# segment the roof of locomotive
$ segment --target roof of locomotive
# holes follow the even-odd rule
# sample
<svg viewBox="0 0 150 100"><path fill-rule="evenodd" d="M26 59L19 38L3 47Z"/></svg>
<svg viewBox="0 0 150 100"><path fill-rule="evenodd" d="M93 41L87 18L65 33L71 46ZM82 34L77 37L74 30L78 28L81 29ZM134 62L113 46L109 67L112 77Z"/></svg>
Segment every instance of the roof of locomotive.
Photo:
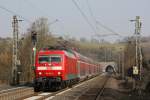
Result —
<svg viewBox="0 0 150 100"><path fill-rule="evenodd" d="M53 54L64 54L64 50L41 50L37 53L40 55L44 55Z"/></svg>
<svg viewBox="0 0 150 100"><path fill-rule="evenodd" d="M61 47L57 48L59 47L45 47L47 48L42 48L38 53L38 55L43 55L56 54L63 54L67 56L72 58L76 58L76 56L72 50L64 48L59 48Z"/></svg>
<svg viewBox="0 0 150 100"><path fill-rule="evenodd" d="M65 54L67 56L78 59L78 60L92 62L96 62L91 59L87 57L82 55L76 51L72 49L64 47L57 46L53 47L51 46L49 47L43 48L37 53L40 55L56 54Z"/></svg>

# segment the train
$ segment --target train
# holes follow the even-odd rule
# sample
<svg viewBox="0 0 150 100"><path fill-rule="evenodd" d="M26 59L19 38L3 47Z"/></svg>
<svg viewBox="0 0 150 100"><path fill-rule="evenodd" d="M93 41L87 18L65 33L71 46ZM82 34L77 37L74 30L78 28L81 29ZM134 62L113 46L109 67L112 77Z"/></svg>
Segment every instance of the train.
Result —
<svg viewBox="0 0 150 100"><path fill-rule="evenodd" d="M51 47L47 47L40 50L36 53L35 62L35 71L34 86L34 90L35 92L49 90L56 90L67 87L71 87L72 85L84 80L92 77L97 75L101 73L101 64L89 58L82 55L75 50L66 48Z"/></svg>

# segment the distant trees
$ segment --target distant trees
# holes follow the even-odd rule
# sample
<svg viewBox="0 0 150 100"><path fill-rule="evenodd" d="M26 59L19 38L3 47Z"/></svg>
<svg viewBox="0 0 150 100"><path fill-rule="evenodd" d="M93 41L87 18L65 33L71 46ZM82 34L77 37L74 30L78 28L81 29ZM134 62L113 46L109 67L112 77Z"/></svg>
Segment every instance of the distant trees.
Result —
<svg viewBox="0 0 150 100"><path fill-rule="evenodd" d="M91 43L100 43L99 40L98 40L94 38L92 38L91 41Z"/></svg>
<svg viewBox="0 0 150 100"><path fill-rule="evenodd" d="M11 66L12 59L11 61L12 57L12 51L11 53L12 49L11 48L12 46L11 41L13 41L9 38L3 39L5 38L1 38L0 41L0 80L4 80L3 81L11 79L10 78L11 68L12 64Z"/></svg>
<svg viewBox="0 0 150 100"><path fill-rule="evenodd" d="M82 37L80 38L80 42L87 42L86 38Z"/></svg>
<svg viewBox="0 0 150 100"><path fill-rule="evenodd" d="M48 20L45 18L40 18L34 22L29 29L30 35L32 31L35 31L37 34L37 39L38 39L37 43L37 47L40 48L44 45L46 45L46 41L48 40L48 36L50 36L50 34L48 24Z"/></svg>
<svg viewBox="0 0 150 100"><path fill-rule="evenodd" d="M32 47L33 49L33 44L31 40L31 35L33 31L37 33L37 51L46 46L50 44L55 44L56 41L52 36L49 31L48 22L49 21L45 18L40 18L34 22L28 30L28 31L24 37L25 38L21 41L22 43L22 44L20 48L20 58L21 62L22 74L22 80L24 81L28 81L28 82L32 80L34 76L34 73L32 69L32 60L33 62L32 56L33 52Z"/></svg>

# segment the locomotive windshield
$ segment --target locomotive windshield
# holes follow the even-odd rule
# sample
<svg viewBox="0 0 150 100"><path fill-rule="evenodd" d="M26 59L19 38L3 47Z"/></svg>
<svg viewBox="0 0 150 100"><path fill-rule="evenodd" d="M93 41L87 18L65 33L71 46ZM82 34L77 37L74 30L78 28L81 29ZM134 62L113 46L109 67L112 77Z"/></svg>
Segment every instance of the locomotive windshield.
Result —
<svg viewBox="0 0 150 100"><path fill-rule="evenodd" d="M44 63L57 62L61 62L61 56L40 56L39 59L39 63Z"/></svg>
<svg viewBox="0 0 150 100"><path fill-rule="evenodd" d="M39 59L39 63L45 63L50 62L50 57L46 56L40 56Z"/></svg>
<svg viewBox="0 0 150 100"><path fill-rule="evenodd" d="M56 56L52 56L54 57L51 57L51 62L61 62L61 57Z"/></svg>

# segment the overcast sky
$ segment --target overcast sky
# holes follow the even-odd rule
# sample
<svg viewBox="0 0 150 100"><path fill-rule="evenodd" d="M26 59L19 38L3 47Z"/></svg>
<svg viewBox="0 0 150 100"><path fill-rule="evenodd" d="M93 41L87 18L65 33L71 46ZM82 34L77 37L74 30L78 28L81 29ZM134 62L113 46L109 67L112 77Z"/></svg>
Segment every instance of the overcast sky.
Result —
<svg viewBox="0 0 150 100"><path fill-rule="evenodd" d="M54 20L58 19L59 21L55 23L50 25L50 29L53 33L61 35L67 34L68 35L78 37L90 37L95 34L91 27L89 25L85 20L77 8L72 1L73 0L0 0L0 6L8 9L15 12L20 15L24 17L32 22L40 17L45 17L49 19L49 23L53 22ZM143 23L142 30L142 34L145 35L149 35L150 33L150 0L75 0L77 2L81 9L88 18L88 19L95 29L98 27L96 31L97 31L98 34L110 34L110 32L106 30L99 25L94 22L91 16L87 2L88 1L93 15L95 19L95 20L99 21L106 26L112 29L116 32L127 36L133 34L134 30L134 23L132 23L128 20L134 19L136 15L137 16L141 16L142 22ZM13 14L10 13L0 8L0 36L3 37L12 36L12 29L11 24ZM20 23L20 31L21 33L25 33L27 28L30 27L30 23L26 22L28 21L24 21Z"/></svg>

